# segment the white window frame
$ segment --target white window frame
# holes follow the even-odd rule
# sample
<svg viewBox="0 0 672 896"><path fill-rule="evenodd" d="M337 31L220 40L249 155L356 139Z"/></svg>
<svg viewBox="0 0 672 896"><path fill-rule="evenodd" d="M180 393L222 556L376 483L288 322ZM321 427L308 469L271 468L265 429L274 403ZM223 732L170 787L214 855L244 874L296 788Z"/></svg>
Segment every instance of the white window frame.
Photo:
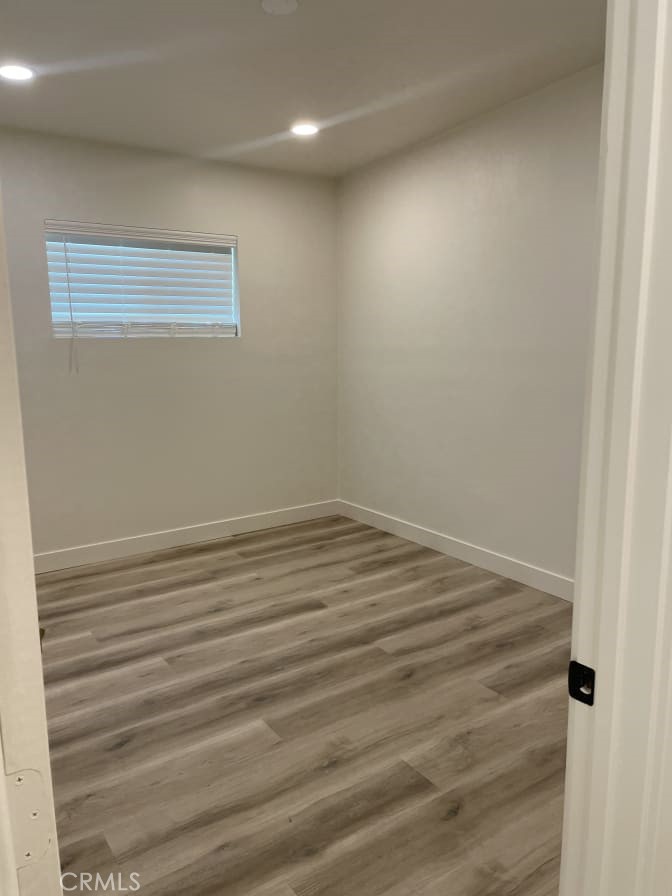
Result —
<svg viewBox="0 0 672 896"><path fill-rule="evenodd" d="M200 248L231 249L232 277L233 325L213 324L211 329L195 331L175 326L162 328L142 323L130 324L107 331L102 328L87 328L85 324L73 323L71 328L60 330L54 326L52 317L52 337L57 338L163 338L167 337L188 338L211 338L236 337L241 335L240 308L238 281L238 236L185 231L181 231L52 219L45 219L44 232L45 245L50 236L57 234L98 239L122 240L126 239L145 243L193 245ZM51 290L49 286L50 312L51 317Z"/></svg>

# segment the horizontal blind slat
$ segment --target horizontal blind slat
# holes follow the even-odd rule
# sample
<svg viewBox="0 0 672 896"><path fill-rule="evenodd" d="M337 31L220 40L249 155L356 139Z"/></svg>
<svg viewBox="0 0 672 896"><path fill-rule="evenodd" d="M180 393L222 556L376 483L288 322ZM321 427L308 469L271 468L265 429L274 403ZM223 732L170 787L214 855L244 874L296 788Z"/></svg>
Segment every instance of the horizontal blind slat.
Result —
<svg viewBox="0 0 672 896"><path fill-rule="evenodd" d="M108 256L83 256L68 252L67 261L70 269L94 267L105 269L131 268L136 269L161 270L165 268L188 271L192 270L217 273L230 271L232 267L232 260L228 258L218 261L178 260L173 257L157 258L140 258L136 259ZM47 251L47 258L50 265L58 265L65 269L66 261L66 254Z"/></svg>
<svg viewBox="0 0 672 896"><path fill-rule="evenodd" d="M192 311L186 310L176 312L172 310L156 310L148 314L142 311L131 311L123 310L115 313L102 310L84 310L78 309L77 314L73 316L75 320L84 320L93 318L100 319L108 319L114 321L133 319L141 319L149 321L154 321L160 318L178 321L188 318L205 322L213 322L212 316L203 314L196 314ZM57 307L53 309L52 319L70 319L70 312L68 308ZM217 322L231 322L234 318L233 313L223 313L217 316Z"/></svg>
<svg viewBox="0 0 672 896"><path fill-rule="evenodd" d="M146 300L141 296L139 301L132 300L124 301L123 299L115 300L107 296L102 297L96 296L92 297L84 296L71 299L68 295L54 295L52 299L52 305L64 305L75 311L81 307L104 307L116 312L120 309L144 307L148 311L152 308L169 308L187 307L200 314L212 315L215 319L220 308L228 311L236 306L232 301L219 300L211 304L192 303L186 302L172 302L165 300L154 301L152 296Z"/></svg>
<svg viewBox="0 0 672 896"><path fill-rule="evenodd" d="M215 258L223 258L232 254L233 246L202 246L196 245L188 246L181 243L176 243L159 241L146 243L136 240L129 241L112 238L107 240L101 237L98 242L83 239L79 240L47 233L46 241L47 249L53 249L59 251L63 245L67 246L68 252L85 254L92 253L103 255L114 255L125 254L131 257L142 256L153 257L170 254L174 258L183 258L192 259L196 256L203 256Z"/></svg>
<svg viewBox="0 0 672 896"><path fill-rule="evenodd" d="M105 291L117 291L121 288L138 289L148 288L154 290L159 290L163 288L167 290L193 290L202 293L212 292L216 293L231 292L233 288L233 283L224 279L217 281L192 281L185 279L180 281L175 278L160 279L144 278L139 277L126 279L122 278L117 279L100 277L91 277L63 276L59 274L50 278L50 282L55 286L69 286L74 291L79 289L98 288Z"/></svg>
<svg viewBox="0 0 672 896"><path fill-rule="evenodd" d="M146 286L130 286L124 289L97 284L77 284L77 288L68 289L59 283L54 285L54 294L66 294L74 297L81 296L109 298L115 296L121 297L126 296L129 302L144 296L150 297L155 296L160 299L162 297L188 298L198 304L202 300L225 298L232 296L231 290L216 291L211 289L190 290L184 288L170 287L162 285L154 288Z"/></svg>
<svg viewBox="0 0 672 896"><path fill-rule="evenodd" d="M69 257L68 260L58 261L48 258L48 267L50 272L59 276L83 276L87 275L111 277L142 277L150 279L173 278L195 280L231 279L233 275L232 265L227 265L219 268L193 267L173 265L151 266L82 264L73 262Z"/></svg>
<svg viewBox="0 0 672 896"><path fill-rule="evenodd" d="M101 313L86 313L78 316L76 322L103 322L108 321L112 323L140 322L153 323L192 323L207 324L214 323L210 318L187 314L181 315L158 314L154 315L150 318L142 314L132 312L114 317ZM69 315L64 315L61 317L56 317L57 320L70 320ZM231 323L232 321L220 320L221 323Z"/></svg>

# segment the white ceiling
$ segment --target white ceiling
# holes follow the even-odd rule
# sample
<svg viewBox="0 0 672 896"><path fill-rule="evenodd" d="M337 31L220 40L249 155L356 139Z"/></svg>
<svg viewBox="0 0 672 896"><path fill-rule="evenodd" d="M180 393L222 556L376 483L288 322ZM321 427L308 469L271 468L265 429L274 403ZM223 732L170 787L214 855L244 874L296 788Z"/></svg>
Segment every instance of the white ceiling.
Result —
<svg viewBox="0 0 672 896"><path fill-rule="evenodd" d="M606 0L300 0L297 14L274 17L263 12L259 0L3 0L0 35L0 64L19 61L34 67L41 76L29 84L0 83L0 124L298 171L337 174L438 133L470 117L601 60L603 51ZM303 142L286 134L290 123L301 118L315 119L325 126L319 137Z"/></svg>

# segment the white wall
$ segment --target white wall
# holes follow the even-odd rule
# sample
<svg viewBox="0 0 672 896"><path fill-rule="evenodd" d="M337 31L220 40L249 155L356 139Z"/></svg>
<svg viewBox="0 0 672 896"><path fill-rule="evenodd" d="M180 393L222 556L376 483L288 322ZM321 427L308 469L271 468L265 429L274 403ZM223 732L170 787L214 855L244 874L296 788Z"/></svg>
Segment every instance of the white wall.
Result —
<svg viewBox="0 0 672 896"><path fill-rule="evenodd" d="M336 492L335 187L331 181L255 171L70 140L4 132L0 136L0 174L3 190L35 549L39 553L332 499ZM52 340L43 231L45 217L233 234L240 237L240 280L243 338L220 340L120 340L79 342L79 373L69 373L69 342Z"/></svg>
<svg viewBox="0 0 672 896"><path fill-rule="evenodd" d="M480 556L485 565L499 553L520 562L509 566L521 578L527 565L558 574L555 590L562 591L562 577L573 577L585 363L590 325L602 70L591 69L473 121L439 140L356 173L345 180L341 201L341 302L339 326L340 386L339 412L341 497L348 501L458 539L451 547L458 554L463 541L484 549Z"/></svg>

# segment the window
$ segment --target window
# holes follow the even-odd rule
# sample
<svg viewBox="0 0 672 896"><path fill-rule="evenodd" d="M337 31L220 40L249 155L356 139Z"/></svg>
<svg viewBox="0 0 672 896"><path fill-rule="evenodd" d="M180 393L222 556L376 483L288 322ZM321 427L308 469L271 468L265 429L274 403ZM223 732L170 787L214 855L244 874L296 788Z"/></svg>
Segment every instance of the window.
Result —
<svg viewBox="0 0 672 896"><path fill-rule="evenodd" d="M237 336L239 331L236 273L237 238L233 237L52 221L47 221L45 234L51 303L52 330L55 337L134 337Z"/></svg>

